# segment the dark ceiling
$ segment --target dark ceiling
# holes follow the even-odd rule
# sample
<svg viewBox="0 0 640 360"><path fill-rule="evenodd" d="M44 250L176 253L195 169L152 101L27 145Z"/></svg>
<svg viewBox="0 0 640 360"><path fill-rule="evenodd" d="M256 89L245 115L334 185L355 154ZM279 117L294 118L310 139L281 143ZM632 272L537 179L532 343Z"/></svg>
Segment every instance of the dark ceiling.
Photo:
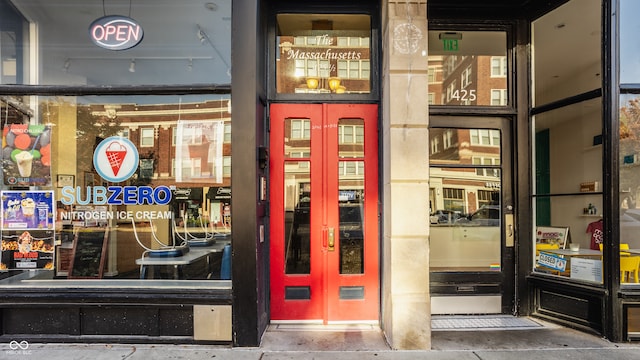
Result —
<svg viewBox="0 0 640 360"><path fill-rule="evenodd" d="M430 19L455 18L459 19L463 17L468 19L479 18L485 19L490 18L496 19L517 17L532 20L549 11L567 2L569 0L427 0L428 16Z"/></svg>

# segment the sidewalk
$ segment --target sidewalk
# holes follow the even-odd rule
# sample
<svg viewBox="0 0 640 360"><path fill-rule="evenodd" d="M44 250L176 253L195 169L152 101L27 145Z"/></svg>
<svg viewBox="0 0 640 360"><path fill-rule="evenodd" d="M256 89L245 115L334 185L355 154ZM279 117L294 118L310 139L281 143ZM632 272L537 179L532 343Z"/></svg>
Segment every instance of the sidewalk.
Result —
<svg viewBox="0 0 640 360"><path fill-rule="evenodd" d="M6 344L0 354L0 359L95 360L134 360L138 359L151 360L162 359L185 360L213 359L220 360L281 360L308 359L323 360L350 359L400 360L421 359L446 360L517 360L562 359L599 360L603 359L634 360L640 358L640 347L583 348L504 350L451 350L405 351L391 350L373 351L270 351L257 348L225 348L189 345L145 345L51 344L30 344L26 350L10 350Z"/></svg>
<svg viewBox="0 0 640 360"><path fill-rule="evenodd" d="M449 330L432 332L432 349L424 351L390 350L379 328L312 330L289 329L282 330L271 326L264 336L260 348L232 348L227 346L199 345L105 344L61 344L29 343L17 340L7 344L0 344L0 359L21 360L33 359L60 360L152 360L160 359L187 360L213 359L218 360L311 360L352 360L391 360L429 359L436 360L543 360L564 359L595 360L605 359L630 360L640 359L640 343L612 343L598 336L551 324L545 324L540 329L455 331Z"/></svg>

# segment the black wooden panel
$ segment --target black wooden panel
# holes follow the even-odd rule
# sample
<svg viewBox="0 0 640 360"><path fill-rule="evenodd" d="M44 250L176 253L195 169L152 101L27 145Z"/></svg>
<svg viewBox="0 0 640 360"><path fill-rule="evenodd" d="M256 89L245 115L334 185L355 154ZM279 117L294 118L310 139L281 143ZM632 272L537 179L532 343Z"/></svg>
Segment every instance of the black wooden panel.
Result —
<svg viewBox="0 0 640 360"><path fill-rule="evenodd" d="M547 310L567 315L581 319L587 320L589 316L589 302L585 299L573 296L553 292L549 291L541 290L539 297L539 305L541 309Z"/></svg>
<svg viewBox="0 0 640 360"><path fill-rule="evenodd" d="M82 331L83 335L147 335L154 336L159 334L158 323L158 309L154 307L108 307L86 307L81 309L81 315Z"/></svg>
<svg viewBox="0 0 640 360"><path fill-rule="evenodd" d="M189 306L186 306L182 308L161 308L159 311L159 316L158 323L160 336L193 336L193 307Z"/></svg>
<svg viewBox="0 0 640 360"><path fill-rule="evenodd" d="M32 306L28 307L2 308L3 325L3 334L32 334L36 335L45 334L63 334L76 335L80 334L79 312L77 308L56 308Z"/></svg>

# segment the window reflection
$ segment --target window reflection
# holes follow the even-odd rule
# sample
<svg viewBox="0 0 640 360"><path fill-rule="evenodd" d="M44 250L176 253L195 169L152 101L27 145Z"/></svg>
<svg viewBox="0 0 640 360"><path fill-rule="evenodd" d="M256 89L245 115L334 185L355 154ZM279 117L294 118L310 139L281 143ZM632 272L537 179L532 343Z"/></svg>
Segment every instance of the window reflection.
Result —
<svg viewBox="0 0 640 360"><path fill-rule="evenodd" d="M347 94L369 93L371 89L371 51L370 36L371 30L370 17L366 15L312 14L279 14L277 17L279 33L277 38L276 61L276 85L278 93Z"/></svg>
<svg viewBox="0 0 640 360"><path fill-rule="evenodd" d="M620 9L619 13L620 21L620 53L620 83L640 83L640 45L635 39L636 34L640 32L640 23L636 15L640 10L640 3L632 0L622 0L620 3Z"/></svg>
<svg viewBox="0 0 640 360"><path fill-rule="evenodd" d="M499 130L491 129L475 129L431 128L430 133L431 150L430 161L430 200L431 248L430 253L431 271L487 271L500 268L501 242L501 163L500 159L501 135Z"/></svg>
<svg viewBox="0 0 640 360"><path fill-rule="evenodd" d="M640 148L640 95L621 95L620 112L620 172L619 176L620 188L620 239L621 253L629 257L635 257L639 254L624 253L621 248L634 249L640 249L640 239L636 236L640 230L640 205L637 200L640 193L640 160L637 155ZM632 277L631 280L621 280L627 284L636 282ZM621 262L621 272L623 265Z"/></svg>
<svg viewBox="0 0 640 360"><path fill-rule="evenodd" d="M429 31L429 75L428 100L430 105L497 106L508 106L507 77L508 71L507 67L506 32L456 31Z"/></svg>
<svg viewBox="0 0 640 360"><path fill-rule="evenodd" d="M161 5L152 0L140 0L132 2L126 9L122 4L107 4L106 12L113 14L129 14L143 29L144 37L138 45L124 51L113 51L104 49L92 43L89 36L88 25L105 13L101 2L82 2L69 6L64 2L56 0L44 1L13 0L0 2L0 70L0 84L32 84L28 78L35 69L38 85L147 85L176 84L229 84L231 75L231 1L222 1L215 4L215 12L205 7L201 1L184 0L177 4L166 2ZM160 7L169 18L159 18L157 12L149 9ZM19 23L15 19L30 19ZM32 39L37 39L37 44L31 43Z"/></svg>

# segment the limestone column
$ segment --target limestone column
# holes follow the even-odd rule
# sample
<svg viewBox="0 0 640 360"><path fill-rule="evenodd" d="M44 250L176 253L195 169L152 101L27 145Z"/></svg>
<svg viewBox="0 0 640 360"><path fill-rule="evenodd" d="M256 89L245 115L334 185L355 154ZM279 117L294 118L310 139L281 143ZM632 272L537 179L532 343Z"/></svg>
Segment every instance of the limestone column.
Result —
<svg viewBox="0 0 640 360"><path fill-rule="evenodd" d="M393 349L430 349L431 343L430 320L429 267L429 186L428 149L428 80L426 0L389 0L383 7L382 21L383 61L382 78L383 94L383 173L384 232L383 249L383 282L382 293L383 329Z"/></svg>

